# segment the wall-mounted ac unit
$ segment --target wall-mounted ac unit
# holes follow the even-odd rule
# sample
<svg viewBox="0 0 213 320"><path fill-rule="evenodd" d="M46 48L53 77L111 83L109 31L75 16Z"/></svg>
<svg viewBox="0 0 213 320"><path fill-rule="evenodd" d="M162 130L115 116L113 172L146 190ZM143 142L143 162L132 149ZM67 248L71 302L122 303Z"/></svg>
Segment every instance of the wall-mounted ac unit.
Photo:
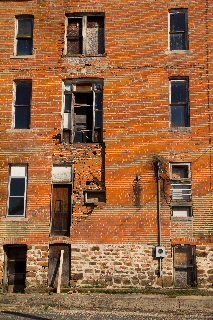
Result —
<svg viewBox="0 0 213 320"><path fill-rule="evenodd" d="M156 257L160 258L164 258L166 253L165 251L165 247L163 246L157 246L156 245L155 252Z"/></svg>

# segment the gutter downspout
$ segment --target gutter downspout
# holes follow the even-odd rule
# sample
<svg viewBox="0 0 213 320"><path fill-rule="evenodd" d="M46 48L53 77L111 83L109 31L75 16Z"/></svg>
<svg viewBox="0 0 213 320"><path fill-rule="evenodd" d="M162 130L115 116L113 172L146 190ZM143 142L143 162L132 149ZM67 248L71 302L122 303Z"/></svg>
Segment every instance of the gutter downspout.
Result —
<svg viewBox="0 0 213 320"><path fill-rule="evenodd" d="M158 243L160 247L162 244L162 232L161 215L161 198L160 181L160 162L158 159L157 164L157 201L158 219L158 228L159 230ZM162 266L162 259L160 256L159 261L159 265L160 277L164 276L163 275ZM163 280L162 282L162 287L163 285Z"/></svg>

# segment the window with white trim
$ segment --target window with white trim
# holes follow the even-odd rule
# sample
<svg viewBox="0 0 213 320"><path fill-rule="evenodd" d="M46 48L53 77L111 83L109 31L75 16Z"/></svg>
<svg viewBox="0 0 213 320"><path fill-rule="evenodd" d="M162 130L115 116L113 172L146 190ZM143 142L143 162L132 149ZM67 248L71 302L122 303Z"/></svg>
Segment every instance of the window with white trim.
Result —
<svg viewBox="0 0 213 320"><path fill-rule="evenodd" d="M9 184L9 188L8 193L9 191L8 202L8 216L25 216L26 206L26 202L27 180L27 165L11 165L10 170Z"/></svg>
<svg viewBox="0 0 213 320"><path fill-rule="evenodd" d="M64 84L64 98L63 121L63 141L66 143L79 143L102 142L103 113L103 82L99 79L91 81L91 80L84 79L80 80L79 79L75 80L66 80Z"/></svg>
<svg viewBox="0 0 213 320"><path fill-rule="evenodd" d="M171 123L171 127L188 127L190 126L189 113L189 97L188 82L188 78L172 78L174 79L170 79L170 103Z"/></svg>
<svg viewBox="0 0 213 320"><path fill-rule="evenodd" d="M192 203L192 193L191 170L190 163L172 163L170 164L171 174L171 183L172 215L178 217L190 217L192 214L192 207L191 209Z"/></svg>
<svg viewBox="0 0 213 320"><path fill-rule="evenodd" d="M32 55L33 53L33 20L34 22L33 16L27 15L16 16L16 54L17 56L28 55Z"/></svg>
<svg viewBox="0 0 213 320"><path fill-rule="evenodd" d="M89 55L104 54L105 50L104 37L104 13L75 13L67 17L66 44L66 54L78 54Z"/></svg>
<svg viewBox="0 0 213 320"><path fill-rule="evenodd" d="M186 9L171 9L169 12L169 46L171 51L176 50L188 50L188 10Z"/></svg>

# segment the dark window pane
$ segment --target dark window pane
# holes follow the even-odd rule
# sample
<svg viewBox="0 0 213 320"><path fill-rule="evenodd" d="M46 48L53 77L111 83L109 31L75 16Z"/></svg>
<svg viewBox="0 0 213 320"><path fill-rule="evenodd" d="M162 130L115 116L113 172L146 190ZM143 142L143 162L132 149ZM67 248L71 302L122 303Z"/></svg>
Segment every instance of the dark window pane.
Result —
<svg viewBox="0 0 213 320"><path fill-rule="evenodd" d="M188 102L188 94L187 85L187 81L171 81L171 103L184 103Z"/></svg>
<svg viewBox="0 0 213 320"><path fill-rule="evenodd" d="M101 111L103 107L103 93L101 92L97 93L96 94L96 109L100 110Z"/></svg>
<svg viewBox="0 0 213 320"><path fill-rule="evenodd" d="M24 196L25 188L25 178L11 178L10 185L10 196Z"/></svg>
<svg viewBox="0 0 213 320"><path fill-rule="evenodd" d="M17 42L17 55L32 55L32 40L31 38L29 39L18 39Z"/></svg>
<svg viewBox="0 0 213 320"><path fill-rule="evenodd" d="M187 50L188 48L186 38L186 34L184 33L173 33L175 34L170 34L170 50Z"/></svg>
<svg viewBox="0 0 213 320"><path fill-rule="evenodd" d="M18 30L17 37L32 37L33 21L32 19L18 19Z"/></svg>
<svg viewBox="0 0 213 320"><path fill-rule="evenodd" d="M180 12L176 13L171 13L170 16L170 32L176 32L183 31L187 31L186 28L186 14L183 12Z"/></svg>
<svg viewBox="0 0 213 320"><path fill-rule="evenodd" d="M15 105L19 105L30 106L31 104L32 85L32 83L30 82L17 82L16 85L16 98Z"/></svg>
<svg viewBox="0 0 213 320"><path fill-rule="evenodd" d="M185 127L189 126L188 115L188 107L185 105L180 105L176 106L172 105L171 108L171 126L178 127Z"/></svg>
<svg viewBox="0 0 213 320"><path fill-rule="evenodd" d="M70 37L80 37L82 34L82 18L70 18L68 19L67 36Z"/></svg>
<svg viewBox="0 0 213 320"><path fill-rule="evenodd" d="M15 128L19 129L23 128L28 129L30 128L30 107L17 107L16 105L15 110Z"/></svg>
<svg viewBox="0 0 213 320"><path fill-rule="evenodd" d="M72 95L70 94L66 94L65 97L65 111L71 111L71 109Z"/></svg>
<svg viewBox="0 0 213 320"><path fill-rule="evenodd" d="M10 197L9 200L9 208L8 215L23 215L24 213L24 198L22 197Z"/></svg>
<svg viewBox="0 0 213 320"><path fill-rule="evenodd" d="M81 54L82 52L82 38L78 39L68 39L67 44L67 53L70 54Z"/></svg>
<svg viewBox="0 0 213 320"><path fill-rule="evenodd" d="M95 127L103 128L102 127L103 123L103 119L102 112L100 111L96 111L95 116L96 114L95 123Z"/></svg>

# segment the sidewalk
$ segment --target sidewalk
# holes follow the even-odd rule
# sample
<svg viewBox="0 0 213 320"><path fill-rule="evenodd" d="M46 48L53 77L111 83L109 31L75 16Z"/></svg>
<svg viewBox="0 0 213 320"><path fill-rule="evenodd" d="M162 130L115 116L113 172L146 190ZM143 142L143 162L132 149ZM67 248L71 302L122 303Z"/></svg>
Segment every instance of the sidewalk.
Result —
<svg viewBox="0 0 213 320"><path fill-rule="evenodd" d="M171 298L167 296L158 294L152 294L148 295L142 294L102 294L104 293L94 294L76 293L70 294L66 293L62 294L55 294L50 295L46 293L42 294L36 294L0 294L0 311L12 311L17 310L21 312L34 311L58 311L76 309L111 311L122 311L161 312L182 312L186 313L188 312L196 314L202 313L213 316L213 296L179 296L175 298Z"/></svg>

